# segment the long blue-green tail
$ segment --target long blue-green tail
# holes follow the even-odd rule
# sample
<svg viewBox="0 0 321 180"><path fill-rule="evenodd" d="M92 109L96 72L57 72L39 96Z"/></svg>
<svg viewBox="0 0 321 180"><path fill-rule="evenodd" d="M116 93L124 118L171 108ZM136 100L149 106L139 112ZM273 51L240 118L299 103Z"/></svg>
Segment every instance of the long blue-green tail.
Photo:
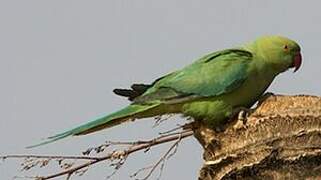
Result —
<svg viewBox="0 0 321 180"><path fill-rule="evenodd" d="M51 143L69 136L80 135L82 135L90 133L101 130L102 129L112 127L128 120L132 119L148 117L153 115L154 114L146 113L147 110L150 110L158 106L160 104L154 104L152 105L130 105L114 113L102 117L72 129L47 138L47 140L41 143L34 145L26 147L28 148L32 148Z"/></svg>

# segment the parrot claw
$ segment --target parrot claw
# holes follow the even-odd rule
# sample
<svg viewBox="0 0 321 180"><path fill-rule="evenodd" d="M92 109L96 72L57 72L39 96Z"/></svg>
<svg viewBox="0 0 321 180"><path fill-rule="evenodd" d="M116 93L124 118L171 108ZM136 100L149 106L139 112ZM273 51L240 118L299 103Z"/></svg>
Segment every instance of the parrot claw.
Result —
<svg viewBox="0 0 321 180"><path fill-rule="evenodd" d="M234 110L233 111L233 115L236 116L237 114L237 119L240 120L246 119L253 111L253 109L251 109L243 107L239 107Z"/></svg>
<svg viewBox="0 0 321 180"><path fill-rule="evenodd" d="M239 129L242 127L243 127L247 124L246 123L248 117L253 111L254 110L242 107L239 107L235 109L233 114L234 114L235 119L233 120L237 119L236 120L234 127L234 128Z"/></svg>
<svg viewBox="0 0 321 180"><path fill-rule="evenodd" d="M246 124L246 120L248 116L248 112L243 110L240 110L238 114L238 117L237 117L239 121L242 121L244 125Z"/></svg>

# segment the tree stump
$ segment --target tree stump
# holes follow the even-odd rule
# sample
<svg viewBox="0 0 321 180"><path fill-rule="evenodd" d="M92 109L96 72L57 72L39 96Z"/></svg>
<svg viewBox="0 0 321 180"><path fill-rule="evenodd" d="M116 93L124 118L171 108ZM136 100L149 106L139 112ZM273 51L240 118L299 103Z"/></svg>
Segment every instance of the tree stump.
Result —
<svg viewBox="0 0 321 180"><path fill-rule="evenodd" d="M246 118L246 122L236 120L228 123L223 132L217 132L212 130L201 124L194 130L195 136L204 148L204 152L203 157L205 161L199 175L199 180L228 179L321 179L321 97L302 95L293 96L277 95L271 95L258 105L250 115Z"/></svg>

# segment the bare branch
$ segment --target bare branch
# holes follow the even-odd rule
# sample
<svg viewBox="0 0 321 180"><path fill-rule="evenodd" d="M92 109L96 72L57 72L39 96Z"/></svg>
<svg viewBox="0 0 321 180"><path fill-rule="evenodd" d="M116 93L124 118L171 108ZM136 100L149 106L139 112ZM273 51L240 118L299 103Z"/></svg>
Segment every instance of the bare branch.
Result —
<svg viewBox="0 0 321 180"><path fill-rule="evenodd" d="M191 125L192 124L194 123L188 123L186 124L182 124L184 125L178 124L177 123L177 127L174 128L163 132L160 132L159 135L167 135L173 132L183 129L183 130L186 129L192 129L190 128L184 128Z"/></svg>
<svg viewBox="0 0 321 180"><path fill-rule="evenodd" d="M169 154L170 154L171 157L172 155L170 153L174 148L178 146L178 144L181 140L181 137L179 137L179 138L168 150L159 160L152 168L143 180L147 180L159 165L161 162L162 164L162 166L160 167L163 167L163 165L165 161ZM163 168L160 169L162 170ZM175 150L174 152L176 152Z"/></svg>
<svg viewBox="0 0 321 180"><path fill-rule="evenodd" d="M166 115L163 115L157 116L153 119L155 119L155 122L153 126L152 127L154 128L158 126L163 122L168 120L172 118L175 114L170 114Z"/></svg>
<svg viewBox="0 0 321 180"><path fill-rule="evenodd" d="M121 156L125 156L140 150L148 148L156 145L165 143L179 139L179 138L182 139L190 136L193 135L193 131L189 130L189 131L182 132L181 134L177 135L162 137L159 138L155 140L150 141L150 143L142 144L137 145L130 148L126 150L122 151L116 151L112 153L110 153L105 156L98 159L87 162L75 167L65 171L51 175L43 177L41 177L41 180L45 180L54 178L60 176L68 174L70 174L85 167L87 167L102 161L115 158L116 159L117 159Z"/></svg>
<svg viewBox="0 0 321 180"><path fill-rule="evenodd" d="M164 135L147 141L127 142L108 142L103 146L116 145L131 145L127 149L123 150L117 150L107 154L107 155L99 157L85 156L62 156L40 155L12 155L0 156L0 159L16 158L37 159L46 159L46 162L39 161L31 162L30 166L33 167L40 164L40 167L44 162L46 166L50 160L54 159L58 160L60 164L62 160L67 160L65 159L76 160L83 160L88 161L73 167L73 165L63 169L63 171L46 176L40 176L28 177L33 178L37 180L44 180L51 179L62 176L67 176L67 180L72 174L82 174L88 169L84 169L103 161L119 159L120 161L111 165L114 165L116 170L120 168L125 161L128 156L133 153L141 150L148 149L151 147L161 144L177 140L169 150L162 159L164 159L171 151L182 139L193 135L193 131L190 129L186 129L179 132L172 134ZM160 160L158 164L163 160ZM27 163L27 169L29 166Z"/></svg>
<svg viewBox="0 0 321 180"><path fill-rule="evenodd" d="M81 156L67 156L61 155L63 156L44 155L7 155L3 156L0 156L0 159L15 159L28 158L45 159L66 159L83 160L97 160L101 157L97 157Z"/></svg>
<svg viewBox="0 0 321 180"><path fill-rule="evenodd" d="M154 165L139 169L139 170L134 173L131 177L135 177L136 176L141 172L146 170L151 169L146 176L142 179L140 180L147 180L161 163L160 172L159 178L161 176L165 162L165 161L171 157L177 152L177 148L179 144L180 140L181 142L181 137L179 137L175 143L171 146L170 147L166 152Z"/></svg>
<svg viewBox="0 0 321 180"><path fill-rule="evenodd" d="M161 137L166 137L174 135L180 134L186 130L190 131L191 130L193 126L193 122L189 123L188 123L181 125L176 125L179 127L176 127L167 131L158 133L160 136L151 140L144 141L140 140L136 141L107 141L103 144L96 147L92 147L87 149L87 150L81 153L84 155L88 155L93 151L95 151L97 153L103 152L107 147L114 146L131 146L143 144L147 144L151 143L157 139ZM180 130L182 131L179 131Z"/></svg>

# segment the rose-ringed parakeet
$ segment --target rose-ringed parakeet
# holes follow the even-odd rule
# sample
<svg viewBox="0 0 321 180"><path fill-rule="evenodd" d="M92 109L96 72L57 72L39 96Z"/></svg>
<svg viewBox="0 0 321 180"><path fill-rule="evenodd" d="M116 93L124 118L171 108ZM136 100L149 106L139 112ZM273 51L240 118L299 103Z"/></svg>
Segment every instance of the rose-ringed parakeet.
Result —
<svg viewBox="0 0 321 180"><path fill-rule="evenodd" d="M203 121L211 127L215 127L230 118L236 108L244 107L249 108L255 103L269 86L277 75L291 68L295 68L294 71L298 70L301 64L300 46L294 41L284 37L278 36L265 36L257 39L240 47L213 52L200 58L193 63L181 69L168 74L156 80L150 84L133 84L130 89L115 89L114 92L119 95L127 97L132 102L128 106L118 111L59 134L48 138L48 140L33 147L45 144L70 136L82 135L94 132L120 124L129 120L138 119L173 113L179 113L191 117L196 120Z"/></svg>

